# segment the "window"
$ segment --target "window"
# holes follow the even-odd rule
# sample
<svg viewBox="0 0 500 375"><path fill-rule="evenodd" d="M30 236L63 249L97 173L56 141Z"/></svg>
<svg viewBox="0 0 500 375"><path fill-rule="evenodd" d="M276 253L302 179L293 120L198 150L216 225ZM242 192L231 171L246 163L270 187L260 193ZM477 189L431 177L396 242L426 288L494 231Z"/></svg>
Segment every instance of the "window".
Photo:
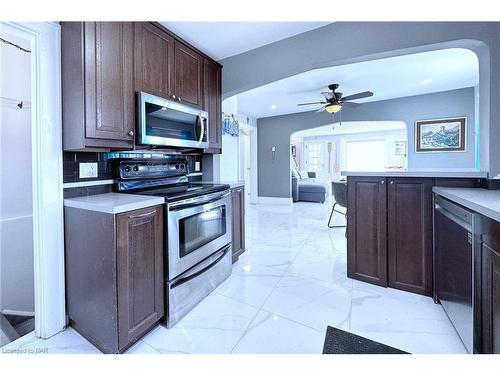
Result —
<svg viewBox="0 0 500 375"><path fill-rule="evenodd" d="M324 179L324 143L307 143L306 146L306 163L307 171L316 172L316 178L321 181Z"/></svg>
<svg viewBox="0 0 500 375"><path fill-rule="evenodd" d="M346 170L351 171L382 171L386 169L386 144L385 140L371 140L369 141L350 141L346 142Z"/></svg>

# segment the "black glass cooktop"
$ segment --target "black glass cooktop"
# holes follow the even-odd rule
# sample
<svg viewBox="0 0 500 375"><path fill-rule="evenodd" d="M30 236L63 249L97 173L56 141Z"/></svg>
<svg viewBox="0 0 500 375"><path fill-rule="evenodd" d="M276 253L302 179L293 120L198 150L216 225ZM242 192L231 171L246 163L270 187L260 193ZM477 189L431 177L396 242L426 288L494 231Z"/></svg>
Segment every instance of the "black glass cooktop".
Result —
<svg viewBox="0 0 500 375"><path fill-rule="evenodd" d="M149 188L145 189L139 189L131 191L127 191L127 193L165 197L166 201L171 202L203 195L220 191L228 190L230 186L226 184L200 183L189 183L180 185Z"/></svg>

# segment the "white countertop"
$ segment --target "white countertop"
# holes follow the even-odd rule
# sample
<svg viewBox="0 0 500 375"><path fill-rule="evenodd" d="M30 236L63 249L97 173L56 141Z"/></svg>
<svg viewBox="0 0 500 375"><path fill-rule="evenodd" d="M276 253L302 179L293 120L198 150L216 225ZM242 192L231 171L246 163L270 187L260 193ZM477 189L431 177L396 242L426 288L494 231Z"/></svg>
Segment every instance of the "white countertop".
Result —
<svg viewBox="0 0 500 375"><path fill-rule="evenodd" d="M364 176L387 177L426 177L449 178L488 178L488 172L460 171L441 171L437 170L431 171L400 171L394 170L396 171L365 172L359 171L345 171L341 172L341 176Z"/></svg>
<svg viewBox="0 0 500 375"><path fill-rule="evenodd" d="M230 188L233 188L245 186L245 182L243 181L195 181L192 183L199 183L203 184L207 183L218 184L226 184L230 186Z"/></svg>
<svg viewBox="0 0 500 375"><path fill-rule="evenodd" d="M500 221L500 190L491 190L476 188L459 188L437 187L433 187L433 192L485 216L497 221Z"/></svg>
<svg viewBox="0 0 500 375"><path fill-rule="evenodd" d="M142 195L118 193L108 193L104 194L92 195L64 199L64 206L112 214L116 214L129 211L163 204L165 198Z"/></svg>

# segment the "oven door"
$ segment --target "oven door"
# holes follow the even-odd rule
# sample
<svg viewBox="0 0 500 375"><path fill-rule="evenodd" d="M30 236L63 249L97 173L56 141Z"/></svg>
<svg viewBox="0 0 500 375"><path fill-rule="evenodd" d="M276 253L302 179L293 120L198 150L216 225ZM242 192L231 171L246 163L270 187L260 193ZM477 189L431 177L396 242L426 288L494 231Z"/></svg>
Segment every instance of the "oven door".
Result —
<svg viewBox="0 0 500 375"><path fill-rule="evenodd" d="M208 148L208 140L207 112L200 110L175 102L142 92L138 94L139 122L139 144L162 146L184 147L197 148Z"/></svg>
<svg viewBox="0 0 500 375"><path fill-rule="evenodd" d="M168 259L168 281L172 279L194 266L232 241L232 213L230 191L224 191L201 196L167 204Z"/></svg>

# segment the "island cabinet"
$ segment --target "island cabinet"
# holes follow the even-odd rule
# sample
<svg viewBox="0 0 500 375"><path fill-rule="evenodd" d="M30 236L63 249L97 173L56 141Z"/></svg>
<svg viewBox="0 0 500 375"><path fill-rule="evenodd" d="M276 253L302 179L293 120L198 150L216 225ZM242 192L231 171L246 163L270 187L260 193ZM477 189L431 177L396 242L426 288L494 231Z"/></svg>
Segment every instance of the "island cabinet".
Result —
<svg viewBox="0 0 500 375"><path fill-rule="evenodd" d="M348 225L347 229L348 243L348 251L347 256L349 277L381 286L387 286L424 295L432 295L432 194L433 178L424 178L348 177Z"/></svg>
<svg viewBox="0 0 500 375"><path fill-rule="evenodd" d="M134 72L134 25L129 22L61 22L61 45L63 146L64 150L108 149L132 149L134 145L135 103L133 82Z"/></svg>
<svg viewBox="0 0 500 375"><path fill-rule="evenodd" d="M245 190L243 186L239 186L231 189L232 207L232 240L233 254L232 259L233 263L237 261L242 254L244 253L245 249Z"/></svg>
<svg viewBox="0 0 500 375"><path fill-rule="evenodd" d="M481 262L482 266L481 275L481 308L482 352L488 354L500 354L500 223L487 218L483 218L482 223L483 238Z"/></svg>
<svg viewBox="0 0 500 375"><path fill-rule="evenodd" d="M122 353L155 326L164 315L163 205L114 214L106 213L72 207L65 207L65 248L67 311L71 325L88 340L105 353Z"/></svg>
<svg viewBox="0 0 500 375"><path fill-rule="evenodd" d="M347 258L347 272L349 277L381 286L387 286L387 200L386 179L377 177L349 177L348 181L347 236L348 247Z"/></svg>

